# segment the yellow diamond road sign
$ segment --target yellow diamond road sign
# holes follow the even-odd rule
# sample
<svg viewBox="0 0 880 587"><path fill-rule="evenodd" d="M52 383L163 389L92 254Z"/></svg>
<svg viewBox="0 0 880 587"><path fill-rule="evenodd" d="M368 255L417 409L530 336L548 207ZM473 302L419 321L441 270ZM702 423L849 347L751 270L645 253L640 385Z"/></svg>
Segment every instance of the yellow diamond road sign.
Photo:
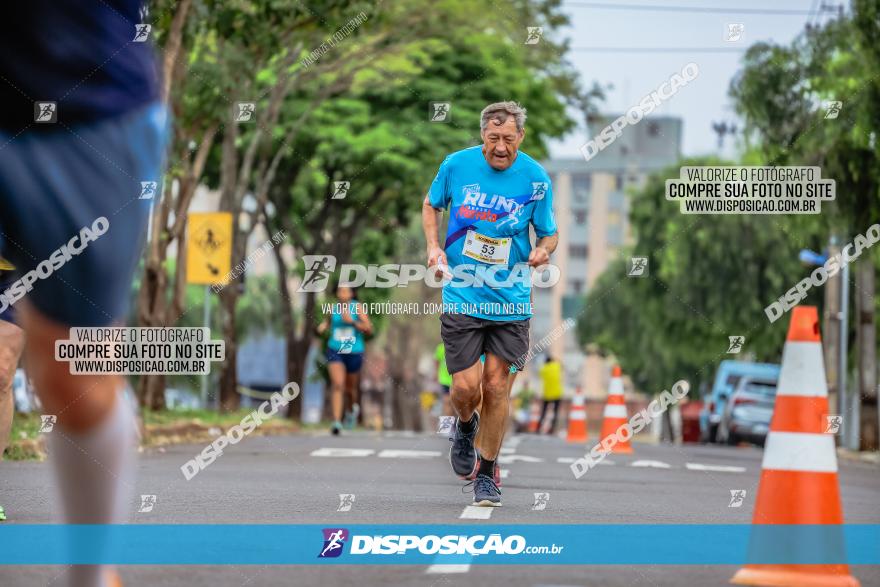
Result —
<svg viewBox="0 0 880 587"><path fill-rule="evenodd" d="M191 284L218 285L226 285L231 268L232 246L232 214L228 212L218 212L214 213L188 213L187 256L187 282Z"/></svg>

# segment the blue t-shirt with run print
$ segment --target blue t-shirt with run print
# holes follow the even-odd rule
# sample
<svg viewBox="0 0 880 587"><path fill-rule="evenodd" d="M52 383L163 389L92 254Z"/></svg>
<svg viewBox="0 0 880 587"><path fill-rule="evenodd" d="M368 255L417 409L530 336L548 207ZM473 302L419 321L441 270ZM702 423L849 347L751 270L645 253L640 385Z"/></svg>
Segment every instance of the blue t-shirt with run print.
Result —
<svg viewBox="0 0 880 587"><path fill-rule="evenodd" d="M429 191L429 200L432 207L451 210L444 248L453 278L443 287L443 303L449 311L485 319L501 321L522 320L531 317L530 296L531 285L527 261L532 248L529 235L529 224L533 226L538 239L557 233L552 206L552 188L549 176L537 161L520 151L510 168L500 171L492 168L485 159L480 145L452 153L442 163Z"/></svg>

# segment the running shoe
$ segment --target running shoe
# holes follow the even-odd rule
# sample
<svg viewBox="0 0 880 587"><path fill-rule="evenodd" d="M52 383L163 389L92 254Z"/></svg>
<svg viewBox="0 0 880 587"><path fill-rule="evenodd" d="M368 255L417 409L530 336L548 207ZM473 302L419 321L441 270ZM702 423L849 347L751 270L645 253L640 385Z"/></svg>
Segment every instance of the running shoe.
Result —
<svg viewBox="0 0 880 587"><path fill-rule="evenodd" d="M342 429L342 425L338 422L334 422L331 427L331 431L332 435L336 436L340 435L341 429Z"/></svg>
<svg viewBox="0 0 880 587"><path fill-rule="evenodd" d="M352 407L351 411L346 413L345 419L346 423L344 427L347 429L354 429L357 424L360 412L360 408L359 404L355 403Z"/></svg>
<svg viewBox="0 0 880 587"><path fill-rule="evenodd" d="M501 492L492 477L484 474L478 474L473 482L474 496L474 500L473 505L487 507L499 507L502 505L501 500Z"/></svg>
<svg viewBox="0 0 880 587"><path fill-rule="evenodd" d="M468 433L464 433L460 431L458 426L459 422L457 417L453 427L452 436L450 440L453 442L449 455L450 460L453 470L460 478L465 479L473 472L477 462L477 454L474 445L474 441L479 425L479 415L474 411L474 425L472 431Z"/></svg>

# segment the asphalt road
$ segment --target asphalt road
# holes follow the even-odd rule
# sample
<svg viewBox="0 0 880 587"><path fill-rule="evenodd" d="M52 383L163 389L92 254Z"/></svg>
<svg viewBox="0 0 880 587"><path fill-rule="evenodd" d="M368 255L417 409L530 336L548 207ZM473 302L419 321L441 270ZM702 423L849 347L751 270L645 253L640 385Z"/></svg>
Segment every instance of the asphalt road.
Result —
<svg viewBox="0 0 880 587"><path fill-rule="evenodd" d="M142 454L135 493L157 495L151 512L138 513L140 498L132 502L133 523L304 523L338 525L363 523L458 524L639 524L750 523L760 473L761 449L706 446L656 446L635 442L635 455L615 455L577 481L566 464L583 453L583 448L556 438L521 435L506 439L503 458L503 507L491 509L489 520L469 519L471 495L462 493L462 483L453 477L446 456L449 443L443 436L356 432L337 437L326 435L248 438L232 448L191 481L184 480L179 467L203 448L187 444ZM725 585L737 567L641 565L615 566L341 566L332 568L309 566L130 566L119 569L125 585L231 587L288 585L431 586L459 585L552 586L640 586ZM55 520L53 479L46 463L0 463L0 501L7 509L11 523L46 523ZM846 522L880 524L880 477L875 464L841 460L839 475ZM64 585L65 567L0 567L0 586ZM880 567L856 566L851 569L863 586L880 585ZM747 491L742 507L729 507L731 489ZM545 510L533 510L536 492L550 493ZM339 511L341 494L355 494L350 511Z"/></svg>

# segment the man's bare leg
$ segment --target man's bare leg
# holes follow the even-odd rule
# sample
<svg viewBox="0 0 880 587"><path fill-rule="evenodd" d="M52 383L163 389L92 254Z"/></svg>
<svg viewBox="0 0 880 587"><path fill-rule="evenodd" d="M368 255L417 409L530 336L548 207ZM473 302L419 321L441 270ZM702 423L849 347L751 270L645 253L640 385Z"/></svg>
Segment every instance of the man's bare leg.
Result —
<svg viewBox="0 0 880 587"><path fill-rule="evenodd" d="M13 387L14 377L24 344L24 333L19 327L9 322L0 320L0 460L4 459L3 454L9 442L13 417L14 407Z"/></svg>
<svg viewBox="0 0 880 587"><path fill-rule="evenodd" d="M478 410L481 400L481 363L477 362L465 370L451 374L453 380L450 395L450 400L456 415L463 421L470 421L474 412Z"/></svg>
<svg viewBox="0 0 880 587"><path fill-rule="evenodd" d="M508 377L507 388L507 396L509 399L512 386L519 372L518 371L510 373ZM475 440L475 445L482 455L483 453L482 449L483 433L484 428L481 427ZM481 413L482 405L482 390L481 395L480 404L477 409L477 413ZM505 428L505 434L502 435L502 443L503 441L503 436L506 435L506 426Z"/></svg>
<svg viewBox="0 0 880 587"><path fill-rule="evenodd" d="M450 394L451 404L457 416L453 429L451 439L453 443L449 455L451 465L454 473L461 478L469 478L474 470L477 460L474 442L479 420L476 410L480 401L480 363L478 362L463 370L452 374L452 388Z"/></svg>
<svg viewBox="0 0 880 587"><path fill-rule="evenodd" d="M495 461L498 456L503 438L509 421L509 400L508 396L512 380L509 373L510 363L491 353L487 353L482 376L482 396L483 402L481 416L481 429L483 430L481 454L485 460Z"/></svg>
<svg viewBox="0 0 880 587"><path fill-rule="evenodd" d="M23 314L22 324L26 333L25 345L28 355L28 365L45 413L58 416L56 426L49 435L50 455L60 490L64 522L72 524L120 524L127 520L133 486L136 452L136 426L131 408L121 394L124 382L121 376L71 375L68 362L54 361L56 339L69 339L69 328L50 320L30 307ZM71 585L80 586L105 585L108 575L103 574L104 567L93 565L77 565L70 570Z"/></svg>

